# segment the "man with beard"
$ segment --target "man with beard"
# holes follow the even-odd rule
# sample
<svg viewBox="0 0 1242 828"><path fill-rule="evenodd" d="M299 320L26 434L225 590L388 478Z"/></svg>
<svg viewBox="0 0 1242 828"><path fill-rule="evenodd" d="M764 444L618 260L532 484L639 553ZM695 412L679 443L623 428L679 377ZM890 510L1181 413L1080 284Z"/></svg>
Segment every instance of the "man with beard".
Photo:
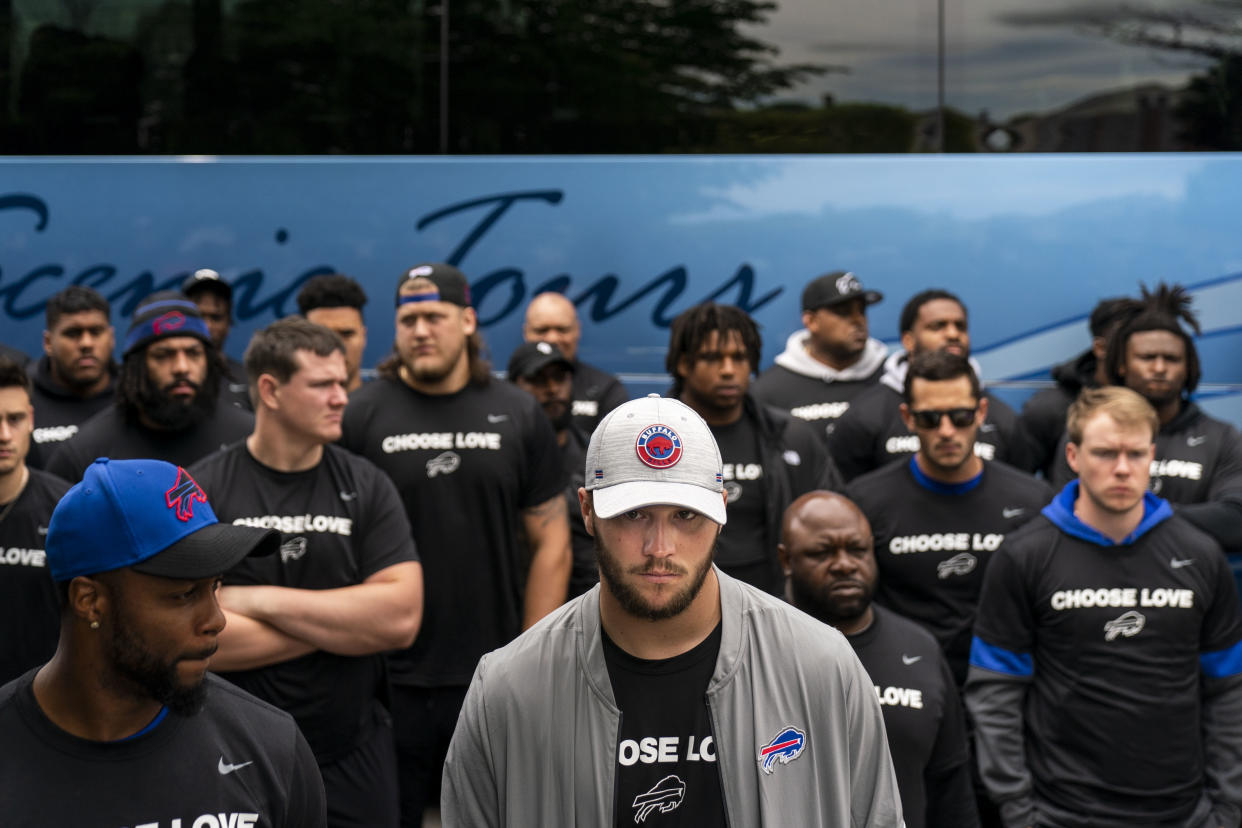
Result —
<svg viewBox="0 0 1242 828"><path fill-rule="evenodd" d="M878 382L888 349L882 342L869 336L867 307L883 300L880 292L864 289L853 273L837 271L816 278L806 285L801 298L803 328L789 336L784 351L776 357L775 363L755 381L753 392L758 399L782 409L811 424L819 437L825 439L856 396Z"/></svg>
<svg viewBox="0 0 1242 828"><path fill-rule="evenodd" d="M159 458L185 467L228 444L248 436L254 423L252 415L221 401L218 394L223 366L195 304L176 292L158 292L147 297L137 306L123 347L124 360L118 376L116 405L87 420L73 438L62 444L48 463L47 469L69 481L77 481L94 458L104 456L116 458Z"/></svg>
<svg viewBox="0 0 1242 828"><path fill-rule="evenodd" d="M785 513L779 552L787 580L786 597L796 607L843 632L869 674L882 707L887 737L901 794L903 814L908 828L977 828L979 820L975 804L964 715L955 682L935 639L917 624L871 602L878 582L871 530L863 513L845 497L827 492L812 492L797 499Z"/></svg>
<svg viewBox="0 0 1242 828"><path fill-rule="evenodd" d="M572 379L575 367L554 344L540 341L519 346L510 357L507 373L509 381L531 394L539 402L555 431L564 473L569 481L565 489L571 534L573 561L567 597L574 598L599 582L591 536L587 532L577 506L577 490L585 484L583 470L589 437L576 426L572 414Z"/></svg>
<svg viewBox="0 0 1242 828"><path fill-rule="evenodd" d="M756 371L762 345L756 322L740 308L708 302L686 310L672 322L665 366L674 379L671 395L688 405L707 422L723 457L729 521L717 544L716 565L732 576L777 596L784 590L776 553L781 517L788 504L806 491L841 488L841 480L831 459L809 425L782 410L758 401L749 392L751 376Z"/></svg>
<svg viewBox="0 0 1242 828"><path fill-rule="evenodd" d="M406 516L391 480L373 464L335 445L347 400L344 346L334 332L299 317L288 317L255 333L244 360L253 383L256 415L254 432L246 439L195 464L190 471L208 493L219 519L237 524L282 530L281 555L245 560L225 574L219 599L229 621L212 668L244 689L292 714L319 762L327 795L330 825L339 828L397 828L398 786L391 721L380 699L388 695L382 653L411 645L421 620L422 576Z"/></svg>
<svg viewBox="0 0 1242 828"><path fill-rule="evenodd" d="M900 413L905 376L910 358L932 351L943 351L969 358L970 342L966 308L958 297L944 290L932 289L916 294L902 308L899 325L903 350L892 354L886 361L879 383L858 396L829 435L829 448L841 474L848 481L864 473L909 456L918 450L919 438L906 425ZM987 417L980 427L974 450L982 459L1003 461L1025 471L1033 471L1028 439L1011 407L985 390L982 395L988 400ZM972 361L972 367L979 376L979 366Z"/></svg>
<svg viewBox="0 0 1242 828"><path fill-rule="evenodd" d="M1050 481L1059 455L1058 448L1065 431L1066 412L1071 404L1083 388L1094 388L1109 384L1106 368L1106 354L1108 339L1118 325L1134 311L1137 302L1129 297L1118 297L1101 300L1089 316L1089 327L1092 338L1091 346L1072 360L1053 367L1050 374L1056 385L1033 394L1022 407L1020 419L1027 433L1032 453L1032 465Z"/></svg>
<svg viewBox="0 0 1242 828"><path fill-rule="evenodd" d="M917 435L919 450L906 462L891 463L852 481L846 492L867 517L875 534L880 580L877 602L926 627L939 640L958 684L965 682L975 610L987 565L1006 535L1034 517L1053 495L1046 483L998 461L985 461L973 450L982 425L987 421L990 401L981 394L977 375L963 355L931 350L910 360L900 412L908 428Z"/></svg>
<svg viewBox="0 0 1242 828"><path fill-rule="evenodd" d="M1084 390L1068 412L1068 462L1078 476L1034 520L1008 537L991 562L981 595L965 698L975 724L981 776L989 794L1000 806L1005 826L1238 826L1242 808L1242 615L1227 563L1218 544L1147 489L1159 416L1141 396L1126 388L1112 387Z"/></svg>
<svg viewBox="0 0 1242 828"><path fill-rule="evenodd" d="M445 827L488 825L683 825L900 826L901 809L877 700L867 675L840 634L787 604L728 576L712 565L713 545L726 518L722 460L708 425L686 404L654 396L626 403L607 416L592 436L586 459L587 485L579 491L581 513L596 544L601 583L502 649L483 657L476 671L444 766L443 817Z"/></svg>
<svg viewBox="0 0 1242 828"><path fill-rule="evenodd" d="M241 363L227 355L224 349L232 324L232 288L214 269L202 268L187 277L182 284L182 293L196 304L206 325L213 344L223 363L225 370L221 380L220 397L229 403L248 411L252 410L244 368Z"/></svg>
<svg viewBox="0 0 1242 828"><path fill-rule="evenodd" d="M1192 299L1183 287L1160 284L1153 292L1144 288L1141 303L1116 329L1109 343L1105 364L1111 383L1135 390L1155 408L1160 419L1151 474L1152 491L1171 503L1179 515L1214 537L1230 555L1242 553L1242 436L1234 426L1206 415L1190 398L1202 374L1195 342L1182 323L1198 334L1200 325L1190 306ZM1073 478L1063 447L1053 480L1060 487Z"/></svg>
<svg viewBox="0 0 1242 828"><path fill-rule="evenodd" d="M342 445L374 462L391 477L402 497L424 569L426 599L421 633L412 646L389 657L392 710L397 743L403 826L421 826L424 808L437 804L443 759L473 669L482 654L509 641L564 602L572 558L561 467L555 436L545 414L531 396L506 382L492 382L465 275L451 265L434 263L414 266L401 275L396 291L395 354L379 366L379 378L354 392L344 415ZM530 550L528 556L519 540L519 522Z"/></svg>
<svg viewBox="0 0 1242 828"><path fill-rule="evenodd" d="M68 488L66 483L53 475L29 468L26 459L30 447L35 413L31 405L29 377L17 363L0 358L0 609L0 628L9 631L0 637L0 684L5 683L47 660L55 650L59 626L59 611L54 585L47 571L44 541L52 510Z"/></svg>
<svg viewBox="0 0 1242 828"><path fill-rule="evenodd" d="M527 309L524 321L523 336L526 342L545 341L557 346L574 367L571 415L579 429L588 436L606 414L629 398L624 386L615 376L577 358L581 337L581 327L574 304L562 294L554 292L544 292L533 298Z"/></svg>
<svg viewBox="0 0 1242 828"><path fill-rule="evenodd" d="M31 397L37 416L28 464L35 468L43 468L56 448L75 434L82 423L109 406L113 402L116 366L113 360L114 331L110 321L110 306L107 300L91 287L73 285L55 294L48 300L45 312L46 327L43 333L44 355L33 368Z"/></svg>
<svg viewBox="0 0 1242 828"><path fill-rule="evenodd" d="M272 554L279 545L278 533L218 523L201 489L182 468L151 460L112 461L97 459L55 508L47 535L47 560L62 599L59 645L51 661L0 688L0 798L5 828L213 825L312 828L325 825L323 789L313 757L291 717L206 673L225 619L216 595L222 573L250 554Z"/></svg>

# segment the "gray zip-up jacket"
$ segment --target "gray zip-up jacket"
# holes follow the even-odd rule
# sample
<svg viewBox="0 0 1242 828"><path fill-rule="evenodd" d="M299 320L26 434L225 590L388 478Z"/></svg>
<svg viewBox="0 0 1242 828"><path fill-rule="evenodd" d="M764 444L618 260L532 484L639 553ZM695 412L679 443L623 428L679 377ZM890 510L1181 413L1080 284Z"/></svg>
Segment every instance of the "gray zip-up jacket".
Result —
<svg viewBox="0 0 1242 828"><path fill-rule="evenodd" d="M881 713L872 683L843 635L779 600L717 571L722 613L722 641L707 695L728 822L737 828L766 825L900 828L904 824ZM620 720L602 650L598 586L548 616L507 646L480 659L445 760L442 794L442 818L445 826L579 826L597 828L613 825L614 783ZM763 772L759 752L790 727L804 734L803 751Z"/></svg>

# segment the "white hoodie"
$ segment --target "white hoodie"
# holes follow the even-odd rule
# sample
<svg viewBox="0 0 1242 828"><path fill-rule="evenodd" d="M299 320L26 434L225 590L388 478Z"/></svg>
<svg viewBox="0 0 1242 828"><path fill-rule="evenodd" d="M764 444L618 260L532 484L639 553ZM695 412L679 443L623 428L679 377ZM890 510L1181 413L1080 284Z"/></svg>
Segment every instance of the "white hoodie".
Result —
<svg viewBox="0 0 1242 828"><path fill-rule="evenodd" d="M827 382L840 381L859 381L867 379L880 367L888 351L887 346L876 338L868 338L863 353L857 362L845 369L837 370L813 358L806 350L806 343L811 335L808 330L802 329L790 335L787 340L785 350L775 358L775 363L795 373Z"/></svg>

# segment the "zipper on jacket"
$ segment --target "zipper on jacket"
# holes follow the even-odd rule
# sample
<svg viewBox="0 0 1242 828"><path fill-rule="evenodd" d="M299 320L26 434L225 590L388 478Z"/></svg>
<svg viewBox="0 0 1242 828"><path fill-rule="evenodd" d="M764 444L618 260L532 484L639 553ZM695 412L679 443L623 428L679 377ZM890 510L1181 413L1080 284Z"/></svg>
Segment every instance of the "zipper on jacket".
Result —
<svg viewBox="0 0 1242 828"><path fill-rule="evenodd" d="M612 795L613 808L610 811L610 818L609 827L617 825L618 792L619 782L619 773L616 768L617 758L619 755L619 744L622 732L622 728L624 717L624 713L618 709L619 711L618 719L617 736L617 741L614 745L614 750L610 759L613 765L614 781Z"/></svg>
<svg viewBox="0 0 1242 828"><path fill-rule="evenodd" d="M717 756L716 766L721 795L721 804L726 826L732 826L732 821L729 814L728 799L723 771L722 751L720 745L719 732L715 715L709 696L705 693L704 702L709 712L709 720L712 726L712 735L716 746Z"/></svg>

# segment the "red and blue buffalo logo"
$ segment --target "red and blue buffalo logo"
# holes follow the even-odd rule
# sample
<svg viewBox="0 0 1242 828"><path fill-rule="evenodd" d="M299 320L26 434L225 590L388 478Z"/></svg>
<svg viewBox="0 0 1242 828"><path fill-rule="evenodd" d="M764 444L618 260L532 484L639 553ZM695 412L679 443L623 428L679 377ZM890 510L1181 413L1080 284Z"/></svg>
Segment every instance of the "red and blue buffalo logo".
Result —
<svg viewBox="0 0 1242 828"><path fill-rule="evenodd" d="M682 457L682 442L677 433L667 426L656 424L648 427L639 434L636 443L637 455L644 464L654 469L666 469L676 464Z"/></svg>
<svg viewBox="0 0 1242 828"><path fill-rule="evenodd" d="M160 335L181 329L186 323L186 319L185 315L178 311L170 311L156 318L153 322L153 330L156 335Z"/></svg>
<svg viewBox="0 0 1242 828"><path fill-rule="evenodd" d="M787 764L799 757L806 747L806 737L803 732L793 727L786 727L773 739L760 749L758 756L763 772L770 775L773 771L775 763L779 760L780 764Z"/></svg>
<svg viewBox="0 0 1242 828"><path fill-rule="evenodd" d="M178 466L178 475L172 487L166 491L166 503L169 509L172 509L179 520L187 522L193 518L193 505L195 501L206 503L207 499L206 494L192 477L182 468Z"/></svg>

